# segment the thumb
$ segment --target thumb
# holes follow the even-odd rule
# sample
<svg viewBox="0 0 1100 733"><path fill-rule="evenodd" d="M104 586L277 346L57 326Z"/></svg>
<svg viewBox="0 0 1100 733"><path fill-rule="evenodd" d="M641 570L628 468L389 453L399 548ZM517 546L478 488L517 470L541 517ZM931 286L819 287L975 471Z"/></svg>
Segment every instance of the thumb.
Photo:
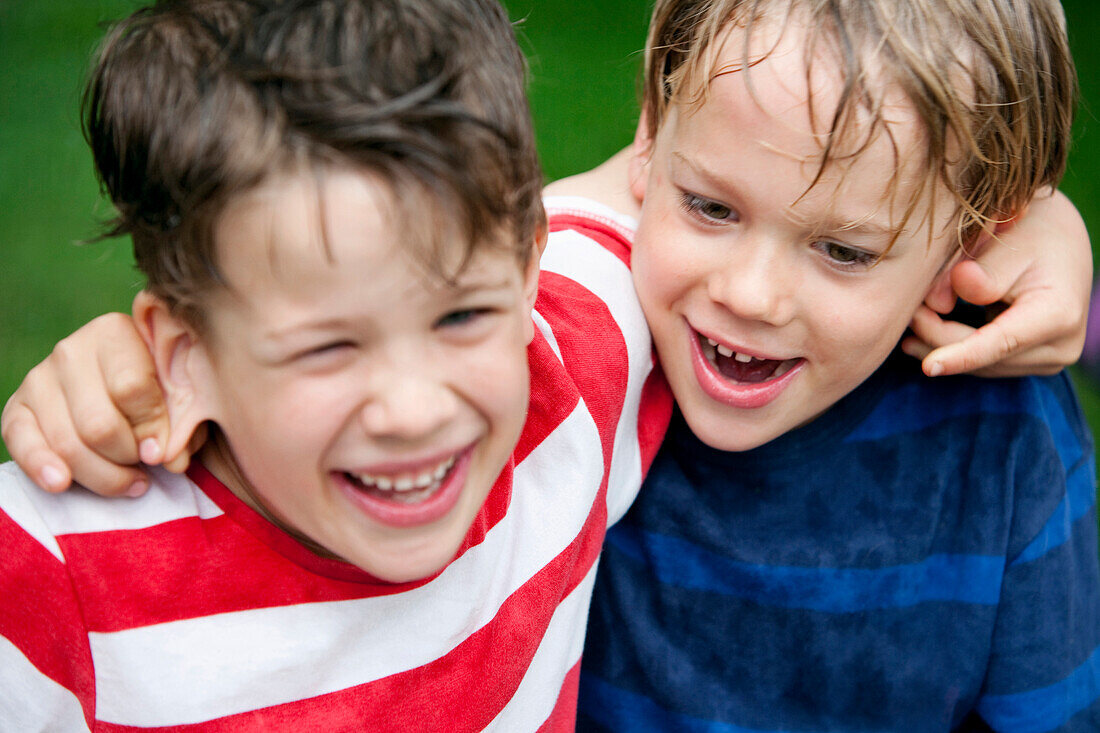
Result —
<svg viewBox="0 0 1100 733"><path fill-rule="evenodd" d="M204 423L194 427L190 431L180 430L173 433L167 445L166 455L164 465L166 469L175 473L183 473L188 467L192 457L206 441L208 434L207 425Z"/></svg>
<svg viewBox="0 0 1100 733"><path fill-rule="evenodd" d="M951 273L951 284L954 291L960 298L976 305L989 305L1005 298L1008 289L1006 284L1002 282L996 269L996 263L984 263L978 260L965 259L955 265Z"/></svg>
<svg viewBox="0 0 1100 733"><path fill-rule="evenodd" d="M952 269L951 284L956 294L964 300L976 305L990 305L999 301L1012 302L1012 288L1025 276L1031 263L1027 247L1027 228L1019 226L1023 212L1019 216L997 223L990 232L985 232L967 248L968 255Z"/></svg>
<svg viewBox="0 0 1100 733"><path fill-rule="evenodd" d="M170 430L168 413L158 386L156 390L119 407L130 421L138 445L140 461L147 465L158 465L166 460L166 448L168 444Z"/></svg>

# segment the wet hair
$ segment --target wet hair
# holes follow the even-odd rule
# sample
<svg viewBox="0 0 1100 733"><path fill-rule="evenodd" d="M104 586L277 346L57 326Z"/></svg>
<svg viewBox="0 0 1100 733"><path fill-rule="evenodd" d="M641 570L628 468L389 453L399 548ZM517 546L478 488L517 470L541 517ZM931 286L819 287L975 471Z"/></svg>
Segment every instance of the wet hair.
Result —
<svg viewBox="0 0 1100 733"><path fill-rule="evenodd" d="M883 87L899 87L914 107L923 126L924 153L918 191L903 206L898 232L939 181L952 193L956 206L953 218L960 244L971 243L981 230L1020 213L1037 192L1057 185L1066 166L1078 84L1068 45L1063 12L1058 0L658 0L652 16L646 51L643 105L649 138L654 140L672 104L700 104L716 74L717 47L729 27L743 28L746 53L750 34L765 22L798 23L807 29L805 54L808 79L815 59L835 60L843 87L836 109L818 110L810 98L811 123L822 133L822 153L811 189L831 163L858 155L882 131L891 135L883 114ZM889 200L898 197L898 155ZM760 58L743 58L742 68L748 71Z"/></svg>
<svg viewBox="0 0 1100 733"><path fill-rule="evenodd" d="M525 63L505 12L495 0L161 0L116 23L105 36L85 90L82 119L98 175L118 214L108 225L108 236L131 235L138 268L148 277L148 289L197 326L202 322L202 294L223 281L218 270L213 233L216 221L230 201L280 174L351 168L383 183L403 224L434 241L428 252L431 263L454 262L453 248L464 242L463 264L485 244L512 247L522 263L532 255L532 245L545 220L540 197L541 177L525 90Z"/></svg>

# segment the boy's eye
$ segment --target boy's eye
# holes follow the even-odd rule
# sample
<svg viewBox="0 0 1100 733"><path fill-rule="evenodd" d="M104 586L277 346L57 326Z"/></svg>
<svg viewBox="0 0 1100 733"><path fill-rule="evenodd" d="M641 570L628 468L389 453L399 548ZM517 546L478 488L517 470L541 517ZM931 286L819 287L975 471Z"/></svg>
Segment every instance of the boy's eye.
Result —
<svg viewBox="0 0 1100 733"><path fill-rule="evenodd" d="M313 356L333 353L349 347L353 346L352 342L347 340L335 341L319 345L310 349L303 353L304 356Z"/></svg>
<svg viewBox="0 0 1100 733"><path fill-rule="evenodd" d="M448 328L455 327L470 323L482 315L486 313L486 309L462 309L447 314L438 320L436 326L440 328Z"/></svg>
<svg viewBox="0 0 1100 733"><path fill-rule="evenodd" d="M687 212L707 222L724 222L736 219L733 210L729 207L717 202L689 193L682 193L681 198L681 206Z"/></svg>
<svg viewBox="0 0 1100 733"><path fill-rule="evenodd" d="M318 345L304 348L293 353L286 358L285 363L312 366L324 364L328 365L340 360L356 346L355 342L348 340L334 340L329 342L319 343Z"/></svg>
<svg viewBox="0 0 1100 733"><path fill-rule="evenodd" d="M830 241L817 241L813 246L825 256L833 264L846 269L851 269L871 266L879 260L879 255L856 248Z"/></svg>

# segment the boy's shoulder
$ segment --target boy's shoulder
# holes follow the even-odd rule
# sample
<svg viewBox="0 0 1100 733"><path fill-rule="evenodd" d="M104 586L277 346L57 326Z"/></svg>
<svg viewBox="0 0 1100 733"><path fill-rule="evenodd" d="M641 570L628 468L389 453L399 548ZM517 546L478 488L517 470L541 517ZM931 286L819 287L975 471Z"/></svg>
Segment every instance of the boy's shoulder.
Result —
<svg viewBox="0 0 1100 733"><path fill-rule="evenodd" d="M1006 554L1013 557L1049 530L1045 526L1078 519L1090 511L1095 501L1095 476L1093 439L1068 372L1053 375L994 379L963 375L929 380L910 360L890 360L883 368L888 387L873 408L848 436L850 443L872 445L871 452L889 453L893 456L907 456L913 480L922 475L929 485L938 485L941 497L985 508L979 513L991 522L1002 521L1010 530Z"/></svg>
<svg viewBox="0 0 1100 733"><path fill-rule="evenodd" d="M138 499L121 499L99 496L76 485L64 493L54 494L43 492L13 461L0 465L0 511L60 559L62 554L55 537L143 529L189 517L207 518L221 514L222 510L185 476L174 474L160 468L148 468L151 479L150 489Z"/></svg>
<svg viewBox="0 0 1100 733"><path fill-rule="evenodd" d="M597 200L579 195L554 195L543 198L548 220L548 229L551 235L549 242L552 246L556 239L553 234L572 231L572 236L586 237L596 242L622 260L629 268L629 254L637 226L636 218Z"/></svg>
<svg viewBox="0 0 1100 733"><path fill-rule="evenodd" d="M536 320L546 333L545 324L538 317L564 316L555 326L555 330L565 328L582 331L591 344L606 344L600 348L610 348L609 357L615 354L615 343L625 340L627 348L650 350L651 343L647 326L634 290L630 267L630 251L634 233L634 220L598 202L580 196L545 198L548 220L548 241L540 260L539 296L536 305Z"/></svg>
<svg viewBox="0 0 1100 733"><path fill-rule="evenodd" d="M935 378L926 378L915 361L896 351L872 378L882 383L881 397L867 416L856 429L855 438L919 430L935 427L947 429L956 424L999 423L1012 430L1036 429L1050 434L1055 444L1077 443L1083 446L1091 446L1091 436L1070 377L1064 370L1056 375L991 379L965 375ZM977 440L979 436L963 430L958 437L964 441Z"/></svg>

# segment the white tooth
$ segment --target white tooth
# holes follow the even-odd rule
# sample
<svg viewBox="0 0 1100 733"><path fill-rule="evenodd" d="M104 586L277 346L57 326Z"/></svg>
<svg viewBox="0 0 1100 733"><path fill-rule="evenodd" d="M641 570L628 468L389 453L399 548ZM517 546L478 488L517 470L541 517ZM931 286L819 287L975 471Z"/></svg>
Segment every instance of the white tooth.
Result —
<svg viewBox="0 0 1100 733"><path fill-rule="evenodd" d="M444 461L435 468L427 470L414 476L406 475L398 477L386 476L376 476L369 474L356 474L356 478L366 486L385 491L395 491L406 492L412 489L424 489L430 487L443 478L456 462L456 457L452 456Z"/></svg>
<svg viewBox="0 0 1100 733"><path fill-rule="evenodd" d="M737 353L734 358L737 361L741 363L748 363L752 361L753 357L749 355L741 353Z"/></svg>
<svg viewBox="0 0 1100 733"><path fill-rule="evenodd" d="M724 345L717 345L717 352L721 355L725 357L731 357L734 353L732 350Z"/></svg>
<svg viewBox="0 0 1100 733"><path fill-rule="evenodd" d="M707 340L708 344L712 347L717 347L718 343L715 339L708 338Z"/></svg>

